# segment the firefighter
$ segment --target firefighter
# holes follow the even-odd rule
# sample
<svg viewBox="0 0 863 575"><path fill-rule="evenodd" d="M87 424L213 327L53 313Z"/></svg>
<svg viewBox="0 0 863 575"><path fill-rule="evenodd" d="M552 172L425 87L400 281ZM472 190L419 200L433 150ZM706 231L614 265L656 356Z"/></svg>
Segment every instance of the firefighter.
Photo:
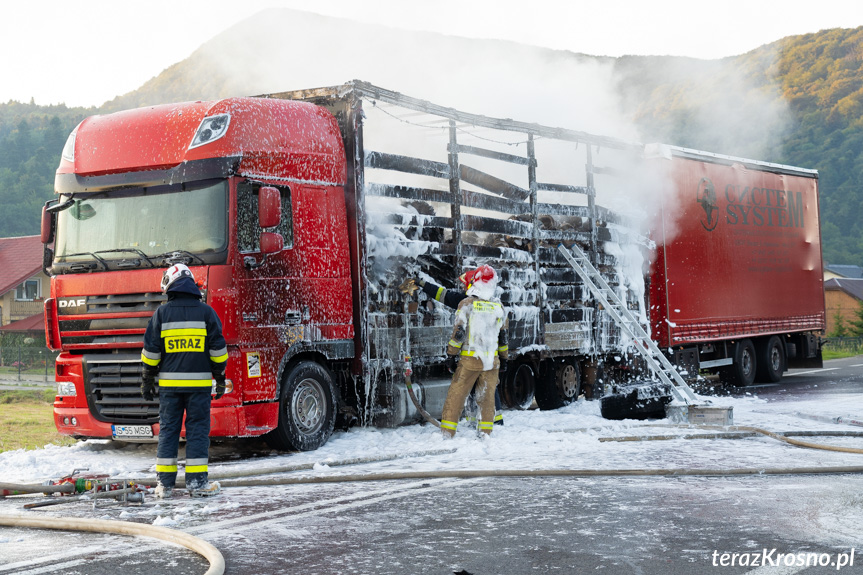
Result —
<svg viewBox="0 0 863 575"><path fill-rule="evenodd" d="M447 347L448 362L451 366L459 358L445 402L441 419L441 429L445 437L451 437L455 435L465 400L476 383L476 400L480 408L479 429L484 434L491 434L495 412L495 392L502 360L505 361L508 355L507 332L508 322L504 308L495 296L498 280L497 274L489 265L483 265L464 275L462 280L466 287L466 297L458 303L452 335Z"/></svg>
<svg viewBox="0 0 863 575"><path fill-rule="evenodd" d="M166 269L160 287L169 300L157 309L150 320L144 337L142 394L145 400L153 401L156 390L156 378L158 374L160 428L156 464L158 483L154 494L162 499L171 497L176 480L179 442L185 412L186 444L185 477L186 487L192 497L204 497L217 494L220 489L218 482L208 482L208 460L212 379L216 382L215 399L221 398L226 390L225 370L228 354L220 320L213 309L201 301L202 295L189 268L181 263Z"/></svg>
<svg viewBox="0 0 863 575"><path fill-rule="evenodd" d="M464 291L450 290L419 278L409 278L398 287L402 293L412 296L421 289L430 298L440 302L448 307L456 309L461 301L468 297ZM495 391L495 406L494 425L504 425L499 391ZM469 289L475 270L471 270L458 277L465 287L465 289ZM507 360L500 358L499 375L505 374ZM448 360L448 367L454 372L453 360Z"/></svg>

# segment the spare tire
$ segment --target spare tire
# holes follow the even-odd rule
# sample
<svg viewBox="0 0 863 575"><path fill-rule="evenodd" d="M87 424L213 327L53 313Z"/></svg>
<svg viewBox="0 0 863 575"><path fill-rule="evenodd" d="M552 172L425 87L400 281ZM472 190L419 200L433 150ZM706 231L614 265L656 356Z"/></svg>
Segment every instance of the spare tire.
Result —
<svg viewBox="0 0 863 575"><path fill-rule="evenodd" d="M613 420L632 419L660 419L665 418L665 406L671 402L673 398L670 386L664 383L652 382L646 382L639 384L616 388L613 393L600 398L602 418Z"/></svg>

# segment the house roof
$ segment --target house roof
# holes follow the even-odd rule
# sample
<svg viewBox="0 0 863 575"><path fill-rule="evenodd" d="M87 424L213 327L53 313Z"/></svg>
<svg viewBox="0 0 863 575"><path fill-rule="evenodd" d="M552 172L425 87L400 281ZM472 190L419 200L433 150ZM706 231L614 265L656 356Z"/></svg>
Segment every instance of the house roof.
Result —
<svg viewBox="0 0 863 575"><path fill-rule="evenodd" d="M8 324L4 326L0 327L0 331L5 332L45 332L44 315L40 313L28 317Z"/></svg>
<svg viewBox="0 0 863 575"><path fill-rule="evenodd" d="M42 268L42 259L43 249L40 236L22 236L24 237L0 238L0 295L4 294L40 272Z"/></svg>
<svg viewBox="0 0 863 575"><path fill-rule="evenodd" d="M829 264L824 266L825 270L841 276L844 278L863 278L863 267L855 265L847 265Z"/></svg>
<svg viewBox="0 0 863 575"><path fill-rule="evenodd" d="M863 278L852 279L850 278L832 278L825 281L824 286L825 291L840 290L859 300L863 300Z"/></svg>

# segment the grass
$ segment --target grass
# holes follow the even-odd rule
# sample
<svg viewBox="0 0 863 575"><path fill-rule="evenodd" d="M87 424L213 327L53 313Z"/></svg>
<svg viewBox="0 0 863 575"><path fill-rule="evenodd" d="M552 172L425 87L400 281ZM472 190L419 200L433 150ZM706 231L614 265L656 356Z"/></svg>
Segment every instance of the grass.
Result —
<svg viewBox="0 0 863 575"><path fill-rule="evenodd" d="M834 350L822 349L822 356L823 360L840 359L860 355L860 351L858 350L838 349Z"/></svg>
<svg viewBox="0 0 863 575"><path fill-rule="evenodd" d="M54 397L54 388L42 390L0 390L0 452L18 449L38 449L47 444L68 445L74 444L76 440L58 433L54 424L52 408Z"/></svg>
<svg viewBox="0 0 863 575"><path fill-rule="evenodd" d="M15 374L30 375L53 376L53 365L46 370L46 368L43 364L42 366L36 366L20 369L20 373L18 367L7 367L9 366L0 367L0 373L5 374Z"/></svg>

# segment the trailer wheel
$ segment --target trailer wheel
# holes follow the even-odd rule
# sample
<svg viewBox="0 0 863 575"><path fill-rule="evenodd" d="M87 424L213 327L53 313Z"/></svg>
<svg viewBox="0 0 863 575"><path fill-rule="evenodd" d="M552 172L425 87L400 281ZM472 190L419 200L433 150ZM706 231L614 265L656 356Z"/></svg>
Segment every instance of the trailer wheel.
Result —
<svg viewBox="0 0 863 575"><path fill-rule="evenodd" d="M501 391L501 398L508 408L520 410L525 410L529 408L533 402L536 388L534 371L530 364L526 363L519 363L511 373L508 373Z"/></svg>
<svg viewBox="0 0 863 575"><path fill-rule="evenodd" d="M541 378L537 386L535 398L540 409L545 410L556 409L575 402L581 393L581 374L577 363L566 362L558 366L552 377Z"/></svg>
<svg viewBox="0 0 863 575"><path fill-rule="evenodd" d="M785 370L786 363L785 350L783 342L781 338L775 335L764 341L759 343L757 367L757 378L758 382L774 383L780 380Z"/></svg>
<svg viewBox="0 0 863 575"><path fill-rule="evenodd" d="M280 394L278 423L276 428L264 437L271 447L282 450L312 451L322 446L327 442L333 431L336 417L336 401L332 375L328 370L319 364L311 361L303 361L294 366L284 378Z"/></svg>
<svg viewBox="0 0 863 575"><path fill-rule="evenodd" d="M755 346L750 339L744 339L736 343L734 348L733 361L732 365L722 370L721 375L723 379L736 386L749 386L754 382L756 373L757 363Z"/></svg>

